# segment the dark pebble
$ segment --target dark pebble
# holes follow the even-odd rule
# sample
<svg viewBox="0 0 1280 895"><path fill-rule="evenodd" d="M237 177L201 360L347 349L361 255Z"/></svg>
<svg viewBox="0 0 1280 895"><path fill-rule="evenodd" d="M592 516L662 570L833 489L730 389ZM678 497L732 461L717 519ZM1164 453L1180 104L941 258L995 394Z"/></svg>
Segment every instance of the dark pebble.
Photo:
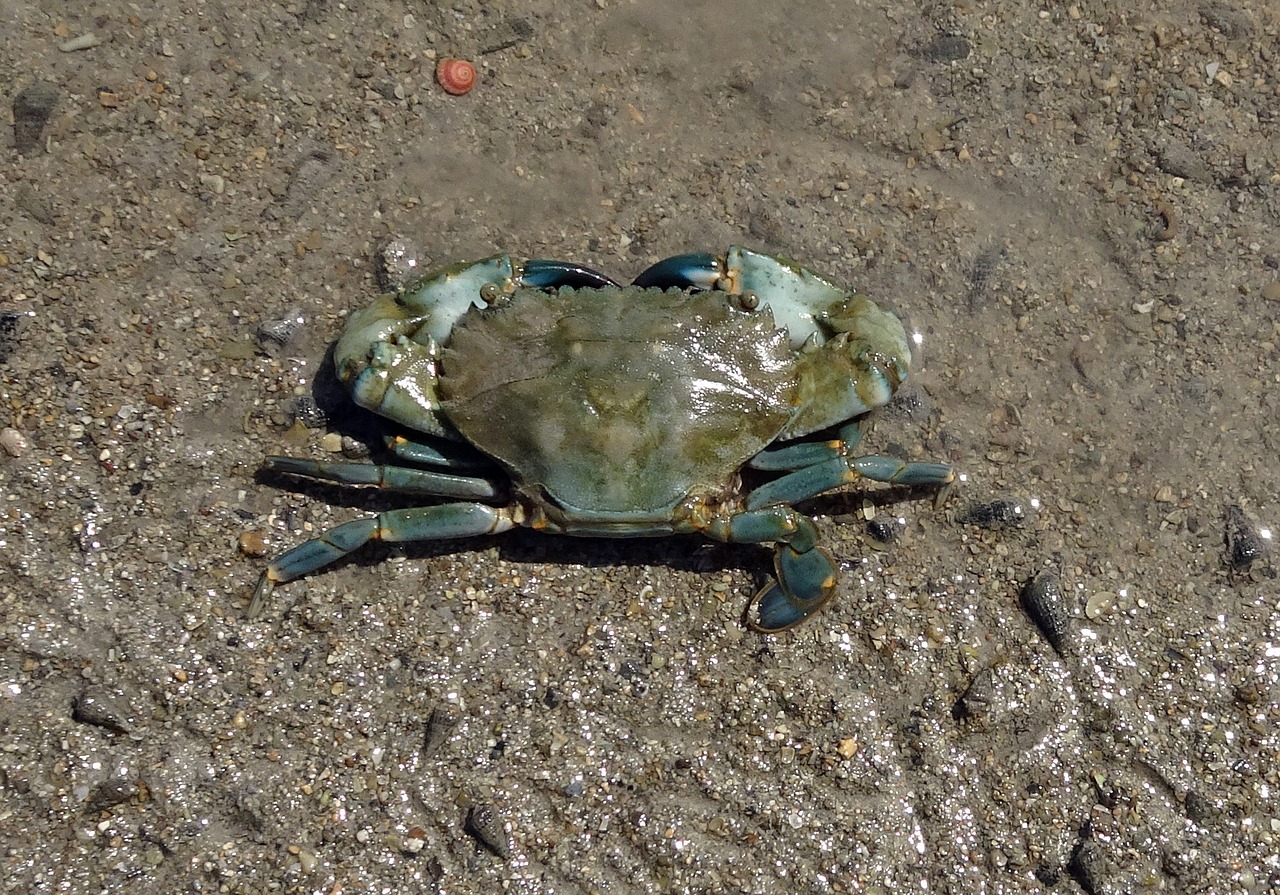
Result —
<svg viewBox="0 0 1280 895"><path fill-rule="evenodd" d="M22 312L9 310L0 311L0 363L7 361L17 347L26 317Z"/></svg>
<svg viewBox="0 0 1280 895"><path fill-rule="evenodd" d="M887 544L893 542L899 537L902 528L897 519L889 516L878 516L867 523L868 534L876 541Z"/></svg>
<svg viewBox="0 0 1280 895"><path fill-rule="evenodd" d="M1234 572L1243 572L1248 570L1254 561L1264 556L1267 551L1267 546L1242 508L1238 505L1228 505L1224 513L1226 558L1227 566Z"/></svg>
<svg viewBox="0 0 1280 895"><path fill-rule="evenodd" d="M977 673L967 690L960 699L959 706L962 716L974 719L982 718L990 712L993 703L997 697L995 675L991 668L984 668Z"/></svg>
<svg viewBox="0 0 1280 895"><path fill-rule="evenodd" d="M972 524L984 528L992 529L1012 527L1024 524L1030 516L1025 501L1017 499L999 499L990 502L974 505L961 514L959 521L965 524Z"/></svg>
<svg viewBox="0 0 1280 895"><path fill-rule="evenodd" d="M920 55L926 60L937 63L944 63L966 59L971 53L971 45L967 39L960 35L950 34L941 34L921 50Z"/></svg>

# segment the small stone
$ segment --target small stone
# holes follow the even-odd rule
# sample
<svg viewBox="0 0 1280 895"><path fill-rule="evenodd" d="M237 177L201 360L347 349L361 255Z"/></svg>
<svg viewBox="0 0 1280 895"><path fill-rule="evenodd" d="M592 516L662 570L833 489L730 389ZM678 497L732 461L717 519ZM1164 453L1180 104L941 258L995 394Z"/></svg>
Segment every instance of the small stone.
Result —
<svg viewBox="0 0 1280 895"><path fill-rule="evenodd" d="M461 719L461 713L456 706L447 703L436 706L431 712L426 723L422 753L428 757L438 750L448 739L453 730Z"/></svg>
<svg viewBox="0 0 1280 895"><path fill-rule="evenodd" d="M881 515L871 520L867 526L868 534L875 540L881 543L887 544L896 540L899 536L903 527L897 518L885 515Z"/></svg>
<svg viewBox="0 0 1280 895"><path fill-rule="evenodd" d="M128 779L114 778L98 784L89 795L86 805L91 811L105 811L130 799L139 793L139 787Z"/></svg>
<svg viewBox="0 0 1280 895"><path fill-rule="evenodd" d="M1030 515L1027 502L1016 498L1007 498L974 505L960 515L959 521L964 524L972 524L982 528L993 529L1013 527L1024 524Z"/></svg>
<svg viewBox="0 0 1280 895"><path fill-rule="evenodd" d="M1087 893L1099 893L1110 890L1107 884L1108 863L1102 849L1095 841L1086 839L1079 844L1068 865L1068 872Z"/></svg>
<svg viewBox="0 0 1280 895"><path fill-rule="evenodd" d="M369 445L360 440L348 435L343 435L341 441L341 453L346 457L350 459L363 459L369 457L371 452Z"/></svg>
<svg viewBox="0 0 1280 895"><path fill-rule="evenodd" d="M1096 592L1091 594L1086 601L1085 612L1086 617L1095 621L1113 613L1117 605L1117 598L1115 594L1104 592Z"/></svg>
<svg viewBox="0 0 1280 895"><path fill-rule="evenodd" d="M19 344L19 337L30 315L14 310L1 310L0 315L0 363L7 361Z"/></svg>
<svg viewBox="0 0 1280 895"><path fill-rule="evenodd" d="M243 532L239 537L239 549L245 555L250 557L259 558L265 555L267 551L267 542L266 533L260 529Z"/></svg>
<svg viewBox="0 0 1280 895"><path fill-rule="evenodd" d="M381 287L390 292L401 292L408 288L425 272L421 249L416 243L406 238L393 238L385 244L379 254L378 274Z"/></svg>
<svg viewBox="0 0 1280 895"><path fill-rule="evenodd" d="M422 827L414 826L405 835L402 845L402 851L408 855L417 855L425 847L427 835L426 831Z"/></svg>
<svg viewBox="0 0 1280 895"><path fill-rule="evenodd" d="M1226 563L1232 572L1243 572L1248 570L1253 563L1267 553L1267 543L1261 536L1241 506L1232 504L1227 507L1224 514L1224 540L1226 551Z"/></svg>
<svg viewBox="0 0 1280 895"><path fill-rule="evenodd" d="M342 450L342 438L339 433L329 432L322 437L320 443L320 448L324 451L330 453L340 453Z"/></svg>
<svg viewBox="0 0 1280 895"><path fill-rule="evenodd" d="M952 34L941 34L919 52L921 57L929 61L937 63L944 63L966 59L971 53L971 45L967 39L960 35Z"/></svg>
<svg viewBox="0 0 1280 895"><path fill-rule="evenodd" d="M58 45L59 51L66 53L89 49L100 45L101 41L94 32L87 32L64 41Z"/></svg>

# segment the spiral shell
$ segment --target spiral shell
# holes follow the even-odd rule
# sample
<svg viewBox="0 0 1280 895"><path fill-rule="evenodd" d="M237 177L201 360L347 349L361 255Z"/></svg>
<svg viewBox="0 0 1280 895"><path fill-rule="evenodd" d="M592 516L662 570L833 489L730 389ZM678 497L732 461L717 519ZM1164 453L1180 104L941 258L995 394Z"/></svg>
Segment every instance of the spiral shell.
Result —
<svg viewBox="0 0 1280 895"><path fill-rule="evenodd" d="M435 73L437 81L446 92L452 95L464 95L473 88L476 78L476 71L473 64L465 60L445 58L438 62Z"/></svg>
<svg viewBox="0 0 1280 895"><path fill-rule="evenodd" d="M1056 575L1048 571L1043 571L1027 581L1022 590L1021 601L1024 610L1056 652L1062 654L1064 650L1070 647L1073 623L1066 606L1066 600Z"/></svg>
<svg viewBox="0 0 1280 895"><path fill-rule="evenodd" d="M467 813L464 824L464 830L498 858L508 859L511 855L511 844L504 822L493 806L481 803L473 805Z"/></svg>

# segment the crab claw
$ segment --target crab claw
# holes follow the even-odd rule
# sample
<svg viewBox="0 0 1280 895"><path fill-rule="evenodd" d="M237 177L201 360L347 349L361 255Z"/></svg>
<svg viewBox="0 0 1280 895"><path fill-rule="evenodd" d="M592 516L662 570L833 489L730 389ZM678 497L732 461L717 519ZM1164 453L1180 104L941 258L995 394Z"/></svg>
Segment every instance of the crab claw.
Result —
<svg viewBox="0 0 1280 895"><path fill-rule="evenodd" d="M519 272L520 285L546 289L557 289L563 287L576 288L595 288L618 287L619 284L607 276L591 268L574 263L540 259L525 261Z"/></svg>
<svg viewBox="0 0 1280 895"><path fill-rule="evenodd" d="M724 263L709 253L688 253L667 258L652 265L635 278L632 285L646 288L653 287L665 289L672 288L706 290L716 288L724 276Z"/></svg>
<svg viewBox="0 0 1280 895"><path fill-rule="evenodd" d="M828 336L820 321L828 312L848 299L849 294L806 268L786 260L732 245L725 255L722 288L730 294L754 293L759 298L759 307L771 309L776 324L787 329L793 350L799 350L808 343L822 344Z"/></svg>
<svg viewBox="0 0 1280 895"><path fill-rule="evenodd" d="M912 357L907 334L899 319L860 293L848 293L805 268L788 261L734 246L726 253L722 287L731 294L754 293L760 308L769 308L777 324L787 329L796 358L796 375L800 389L797 410L781 437L793 439L853 418L888 402L908 377Z"/></svg>
<svg viewBox="0 0 1280 895"><path fill-rule="evenodd" d="M745 620L746 626L763 633L777 633L798 625L816 613L831 600L835 592L836 574L833 559L825 549L816 548L800 553L788 545L779 545L775 557L777 580L766 585L748 603Z"/></svg>

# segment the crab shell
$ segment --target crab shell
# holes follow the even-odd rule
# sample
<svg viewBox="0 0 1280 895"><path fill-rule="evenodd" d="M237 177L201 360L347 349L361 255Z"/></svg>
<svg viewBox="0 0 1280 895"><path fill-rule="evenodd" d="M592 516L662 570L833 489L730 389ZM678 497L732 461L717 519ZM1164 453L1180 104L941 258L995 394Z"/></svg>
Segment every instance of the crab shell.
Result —
<svg viewBox="0 0 1280 895"><path fill-rule="evenodd" d="M861 476L905 484L950 482L950 466L851 454L859 432L854 418L887 401L908 376L911 354L901 321L861 294L843 291L804 268L734 246L721 258L703 254L676 256L651 267L630 286L620 286L596 271L560 262L530 261L517 268L505 254L444 269L353 314L334 351L337 370L358 404L423 435L437 446L403 454L435 468L383 467L378 483L412 493L477 498L474 502L418 507L343 526L282 556L269 566L257 593L334 561L370 539L406 540L483 534L521 525L567 534L624 537L696 533L731 542L777 542L777 581L766 585L749 605L748 625L768 632L792 626L818 610L835 592L835 563L817 544L816 527L790 505ZM350 483L373 483L369 466L269 458L268 466L280 472ZM776 476L753 490L743 491L741 472L748 465ZM840 426L837 438L806 442L802 437ZM476 477L459 473L495 465Z"/></svg>

